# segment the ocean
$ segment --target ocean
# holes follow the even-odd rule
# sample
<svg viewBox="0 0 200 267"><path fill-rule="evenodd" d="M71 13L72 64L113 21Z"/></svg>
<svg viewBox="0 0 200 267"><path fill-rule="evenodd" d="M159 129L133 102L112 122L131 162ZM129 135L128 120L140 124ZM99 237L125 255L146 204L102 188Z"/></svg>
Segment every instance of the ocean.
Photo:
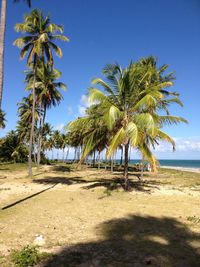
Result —
<svg viewBox="0 0 200 267"><path fill-rule="evenodd" d="M162 167L164 166L169 167L176 167L189 168L200 169L200 160L165 160L161 159L163 160L159 160L161 168ZM130 163L134 164L137 163L138 163L142 160L130 160Z"/></svg>

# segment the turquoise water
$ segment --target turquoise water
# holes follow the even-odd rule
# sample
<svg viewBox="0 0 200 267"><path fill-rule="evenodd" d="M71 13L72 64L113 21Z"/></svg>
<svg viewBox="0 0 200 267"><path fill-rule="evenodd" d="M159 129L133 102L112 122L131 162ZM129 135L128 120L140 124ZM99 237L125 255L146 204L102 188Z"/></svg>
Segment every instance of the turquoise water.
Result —
<svg viewBox="0 0 200 267"><path fill-rule="evenodd" d="M192 168L198 168L196 169L200 168L200 160L159 160L161 166L177 167ZM140 162L140 160L130 160L130 163L134 164Z"/></svg>

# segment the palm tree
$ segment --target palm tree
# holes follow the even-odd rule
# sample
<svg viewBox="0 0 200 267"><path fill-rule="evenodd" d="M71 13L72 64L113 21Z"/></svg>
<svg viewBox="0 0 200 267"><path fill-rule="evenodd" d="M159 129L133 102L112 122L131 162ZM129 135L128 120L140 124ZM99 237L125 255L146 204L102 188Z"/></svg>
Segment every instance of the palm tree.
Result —
<svg viewBox="0 0 200 267"><path fill-rule="evenodd" d="M5 161L9 161L14 160L14 161L23 162L26 160L27 156L27 148L25 144L20 140L17 132L15 131L11 131L7 133L5 137L3 137L0 141L0 156L1 160Z"/></svg>
<svg viewBox="0 0 200 267"><path fill-rule="evenodd" d="M1 9L0 27L0 108L1 110L2 100L3 87L4 69L4 56L5 40L6 22L6 16L7 0L2 0ZM31 5L31 0L26 0L27 3L30 8ZM13 2L18 2L21 0L16 0Z"/></svg>
<svg viewBox="0 0 200 267"><path fill-rule="evenodd" d="M68 144L68 136L65 134L61 134L60 137L60 150L61 148L63 153L63 157L62 161L64 162L65 159L64 156L65 149Z"/></svg>
<svg viewBox="0 0 200 267"><path fill-rule="evenodd" d="M30 141L30 139L32 118L32 112L33 100L32 95L27 96L29 97L24 97L18 104L18 114L20 119L17 126L18 131L22 141L23 140L25 139L28 143L28 137ZM34 121L34 131L35 133L38 132L37 125L37 121L38 123L40 116L41 118L42 111L38 106L37 104L36 107L34 110L34 116L35 120ZM33 141L33 145L31 151L31 156L33 150L34 160L36 164L36 158L35 149L36 149L35 145L38 138L39 137L35 134Z"/></svg>
<svg viewBox="0 0 200 267"><path fill-rule="evenodd" d="M61 147L62 139L61 134L59 130L55 130L54 132L53 130L52 137L54 141L54 148L58 149L57 150L57 161L59 158L59 150Z"/></svg>
<svg viewBox="0 0 200 267"><path fill-rule="evenodd" d="M55 142L53 137L52 136L52 132L50 137L51 138L49 138L46 140L45 141L43 144L43 149L45 150L52 151L52 161L53 159L53 154L54 150L53 150L55 147Z"/></svg>
<svg viewBox="0 0 200 267"><path fill-rule="evenodd" d="M32 176L32 163L31 154L32 146L34 135L34 129L35 119L34 115L35 103L35 92L37 72L38 67L40 61L47 61L49 65L53 67L53 58L52 51L53 49L60 58L62 56L62 52L61 48L56 45L53 41L58 40L68 41L68 38L66 36L62 35L63 31L63 27L50 22L49 16L44 17L40 10L35 9L29 14L25 16L23 23L19 23L15 25L15 30L18 32L24 32L29 35L19 38L15 40L14 45L18 46L21 50L20 57L23 59L28 52L27 60L28 66L32 65L33 73L34 73L32 82L33 86L32 91L33 98L32 115L32 124L29 145L29 176Z"/></svg>
<svg viewBox="0 0 200 267"><path fill-rule="evenodd" d="M42 136L43 126L45 122L46 114L47 109L52 108L50 107L54 106L58 105L63 98L61 94L58 89L63 89L63 90L67 89L65 84L61 82L57 82L56 80L60 78L61 74L61 72L56 69L51 67L47 64L44 64L41 60L38 64L35 87L36 85L36 101L38 105L43 112L40 117L40 124L39 129L37 157L37 166L39 169L40 161L40 154L42 143ZM28 84L27 89L29 89L33 88L33 83L32 85L33 77L34 75L33 70L29 70L26 77L26 81Z"/></svg>
<svg viewBox="0 0 200 267"><path fill-rule="evenodd" d="M5 113L0 109L0 128L5 128L5 121L6 121L5 117Z"/></svg>
<svg viewBox="0 0 200 267"><path fill-rule="evenodd" d="M32 121L32 112L33 100L32 95L28 95L27 97L23 97L22 102L21 100L18 104L18 116L20 117L20 121L22 121L26 123L28 125L30 125ZM38 121L42 113L40 108L39 110L39 107L36 107L34 116L35 118L35 124Z"/></svg>
<svg viewBox="0 0 200 267"><path fill-rule="evenodd" d="M93 166L95 163L95 153L97 150L99 154L108 144L109 136L109 131L107 126L103 120L102 119L103 113L101 107L98 105L93 105L86 110L86 116L77 119L68 124L67 129L68 130L69 142L70 146L74 147L77 149L78 147L82 147L82 157L81 162L89 155L93 155Z"/></svg>
<svg viewBox="0 0 200 267"><path fill-rule="evenodd" d="M172 95L165 89L173 84L165 77L160 77L159 71L155 64L151 64L151 59L145 64L142 58L141 62L131 63L126 69L122 69L118 64L108 65L103 69L103 73L106 77L106 81L99 78L93 80L93 84L102 86L105 92L93 87L89 89L89 98L92 103L97 103L102 113L101 119L107 126L110 131L109 145L107 151L107 157L110 157L122 144L124 147L124 187L127 191L129 187L128 178L128 170L129 148L130 146L139 149L142 153L152 164L155 167L156 160L152 153L150 148L146 143L146 137L153 140L165 139L174 145L173 140L166 134L161 131L161 127L166 121L172 123L177 123L185 120L181 118L167 115L163 116L157 115L158 109L163 109L162 105L166 107L164 100L166 100L166 95ZM89 152L91 149L91 145L97 141L91 137L90 144L86 145L85 150ZM169 100L173 103L173 99ZM176 98L174 102L178 102Z"/></svg>

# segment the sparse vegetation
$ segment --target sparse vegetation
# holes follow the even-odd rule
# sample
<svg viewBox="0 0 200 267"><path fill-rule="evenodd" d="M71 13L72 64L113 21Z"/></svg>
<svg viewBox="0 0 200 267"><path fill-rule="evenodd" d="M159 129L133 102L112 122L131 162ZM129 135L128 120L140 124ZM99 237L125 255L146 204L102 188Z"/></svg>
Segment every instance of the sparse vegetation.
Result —
<svg viewBox="0 0 200 267"><path fill-rule="evenodd" d="M42 260L48 257L48 253L40 253L38 247L34 246L29 246L29 245L19 250L14 250L11 254L11 258L16 267L30 267L34 266Z"/></svg>
<svg viewBox="0 0 200 267"><path fill-rule="evenodd" d="M0 188L8 188L12 190L1 190L1 202L0 219L1 239L0 250L3 255L0 260L2 267L12 266L7 252L13 249L17 250L29 243L31 248L36 234L42 234L45 239L45 244L41 250L56 254L46 261L53 264L44 266L53 266L62 259L69 266L77 266L82 262L89 263L93 256L97 253L104 263L111 260L114 264L118 264L108 256L112 254L113 246L120 257L119 264L126 260L143 262L137 255L133 260L132 255L137 252L146 261L176 262L178 267L182 267L181 253L185 248L186 262L193 262L196 249L200 238L194 234L200 231L199 197L200 189L192 190L193 186L200 177L200 173L181 172L177 170L161 169L158 174L144 173L144 180L140 182L134 172L130 171L130 184L133 191L128 193L124 192L120 183L120 171L111 172L96 168L91 168L84 165L81 169L77 169L75 164L54 163L54 165L41 167L40 172L34 168L34 180L26 179L26 169L24 164L14 164L0 165L0 176L6 172L7 178L1 180ZM155 255L162 254L167 247L171 256L165 254L162 259ZM57 251L62 249L66 250L61 258ZM173 246L174 235L176 238L176 247ZM119 247L124 247L128 253L123 252ZM183 239L188 241L187 246L184 245ZM89 254L87 246L93 252ZM174 250L179 256L173 256ZM194 244L190 245L191 240L195 240ZM148 259L150 254L154 258ZM173 207L176 202L176 208ZM8 206L13 203L12 207Z"/></svg>

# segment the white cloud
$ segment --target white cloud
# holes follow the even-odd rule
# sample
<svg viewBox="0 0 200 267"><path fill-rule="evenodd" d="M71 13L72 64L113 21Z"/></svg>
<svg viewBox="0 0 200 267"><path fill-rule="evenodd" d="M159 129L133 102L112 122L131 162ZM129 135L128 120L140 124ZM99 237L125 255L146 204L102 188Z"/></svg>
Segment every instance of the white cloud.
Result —
<svg viewBox="0 0 200 267"><path fill-rule="evenodd" d="M63 123L59 124L58 125L54 127L54 129L60 131L64 130L65 124Z"/></svg>
<svg viewBox="0 0 200 267"><path fill-rule="evenodd" d="M86 108L90 106L91 105L88 100L88 96L87 96L83 94L81 97L80 102L80 104L78 106L78 110L80 115L83 116L85 115L85 112Z"/></svg>
<svg viewBox="0 0 200 267"><path fill-rule="evenodd" d="M184 137L177 137L179 138L174 138L174 140L176 144L176 152L200 152L200 137L188 137L182 138ZM172 147L169 143L163 142L162 142L157 146L156 147L156 152L168 152L172 151Z"/></svg>
<svg viewBox="0 0 200 267"><path fill-rule="evenodd" d="M83 94L81 97L80 102L81 105L85 107L89 107L90 105L89 101L88 100L88 96L87 96Z"/></svg>

